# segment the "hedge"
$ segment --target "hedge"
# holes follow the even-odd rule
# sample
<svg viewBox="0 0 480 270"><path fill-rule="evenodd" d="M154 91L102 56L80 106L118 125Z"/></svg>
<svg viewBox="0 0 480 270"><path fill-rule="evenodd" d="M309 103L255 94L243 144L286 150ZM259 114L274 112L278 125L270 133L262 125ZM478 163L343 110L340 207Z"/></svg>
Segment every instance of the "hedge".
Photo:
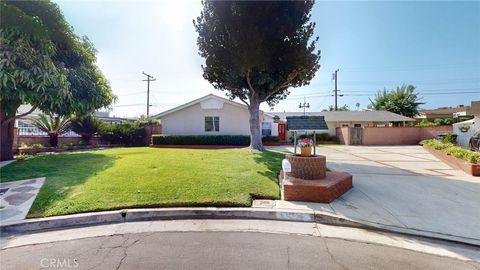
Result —
<svg viewBox="0 0 480 270"><path fill-rule="evenodd" d="M452 156L469 162L475 164L480 164L480 153L475 152L470 150L459 147L456 146L451 143L447 143L439 141L434 139L429 139L431 140L424 140L420 142L420 144L429 146L437 150L443 151L444 152Z"/></svg>
<svg viewBox="0 0 480 270"><path fill-rule="evenodd" d="M238 135L152 135L152 144L155 145L221 145L244 146L248 146L250 143L250 136Z"/></svg>

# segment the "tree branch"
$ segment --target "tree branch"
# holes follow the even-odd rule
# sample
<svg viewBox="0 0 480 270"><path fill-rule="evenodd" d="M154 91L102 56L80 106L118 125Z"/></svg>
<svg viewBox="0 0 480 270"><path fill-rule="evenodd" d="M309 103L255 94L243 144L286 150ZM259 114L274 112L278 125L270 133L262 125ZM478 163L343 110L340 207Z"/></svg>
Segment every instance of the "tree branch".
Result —
<svg viewBox="0 0 480 270"><path fill-rule="evenodd" d="M31 113L37 109L38 107L38 105L34 105L30 110L25 113L17 115L15 115L5 119L2 123L3 124L5 124L11 122L12 120L20 118L25 116Z"/></svg>
<svg viewBox="0 0 480 270"><path fill-rule="evenodd" d="M291 81L297 77L299 72L297 70L293 70L288 76L286 81L276 88L275 89L274 91L265 97L265 100L269 100L267 99L271 97L271 96L275 94L280 90L288 85Z"/></svg>
<svg viewBox="0 0 480 270"><path fill-rule="evenodd" d="M252 86L250 79L250 70L249 68L246 74L246 77L247 83L251 92L254 93L255 91L253 87Z"/></svg>

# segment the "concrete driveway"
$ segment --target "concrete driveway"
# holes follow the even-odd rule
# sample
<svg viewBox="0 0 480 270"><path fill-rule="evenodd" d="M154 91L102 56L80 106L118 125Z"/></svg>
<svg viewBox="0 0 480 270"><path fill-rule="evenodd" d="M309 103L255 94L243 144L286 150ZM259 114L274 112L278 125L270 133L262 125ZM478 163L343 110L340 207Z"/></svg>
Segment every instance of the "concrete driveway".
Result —
<svg viewBox="0 0 480 270"><path fill-rule="evenodd" d="M330 212L368 224L410 229L431 233L439 234L480 244L480 177L472 177L462 171L453 169L436 158L419 146L328 146L316 148L318 153L327 156L327 167L332 170L350 172L353 176L354 188L335 201L329 204L324 204L276 201L274 208L302 209L309 208L316 210ZM272 147L277 150L292 151L293 147Z"/></svg>

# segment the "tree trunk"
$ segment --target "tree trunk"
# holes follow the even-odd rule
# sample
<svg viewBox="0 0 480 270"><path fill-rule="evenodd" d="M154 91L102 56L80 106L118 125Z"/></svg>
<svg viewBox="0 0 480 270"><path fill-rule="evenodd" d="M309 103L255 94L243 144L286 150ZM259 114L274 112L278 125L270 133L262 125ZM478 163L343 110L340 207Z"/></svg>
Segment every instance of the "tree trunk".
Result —
<svg viewBox="0 0 480 270"><path fill-rule="evenodd" d="M0 144L1 148L0 161L5 161L14 159L13 158L13 151L14 131L14 127L15 121L13 120L8 122L4 121L7 119L7 114L4 112L0 112L0 121L1 125L0 132Z"/></svg>
<svg viewBox="0 0 480 270"><path fill-rule="evenodd" d="M265 149L262 143L262 138L260 129L259 114L259 109L260 103L257 96L253 95L250 98L250 104L249 109L250 117L249 121L250 125L250 136L251 140L249 148L253 150L265 150Z"/></svg>

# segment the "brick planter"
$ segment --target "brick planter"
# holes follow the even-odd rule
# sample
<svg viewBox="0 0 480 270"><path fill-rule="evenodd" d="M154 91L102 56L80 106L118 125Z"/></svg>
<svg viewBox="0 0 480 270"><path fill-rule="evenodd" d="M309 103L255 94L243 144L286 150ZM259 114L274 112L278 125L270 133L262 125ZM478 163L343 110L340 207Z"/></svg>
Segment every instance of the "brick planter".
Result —
<svg viewBox="0 0 480 270"><path fill-rule="evenodd" d="M458 158L451 156L444 152L433 148L423 144L423 148L442 161L452 167L455 168L462 170L468 174L472 175L473 176L480 176L480 164L474 164Z"/></svg>
<svg viewBox="0 0 480 270"><path fill-rule="evenodd" d="M322 179L326 177L326 157L321 155L308 157L304 157L292 155L287 155L287 158L291 165L291 171L290 176L301 179L310 180Z"/></svg>
<svg viewBox="0 0 480 270"><path fill-rule="evenodd" d="M351 174L344 172L326 172L326 156L318 156L304 157L292 155L287 155L287 158L291 165L291 171L285 179L281 172L282 192L282 196L284 200L291 201L303 201L314 202L329 203L339 197L353 186Z"/></svg>
<svg viewBox="0 0 480 270"><path fill-rule="evenodd" d="M292 177L288 177L287 179L282 179L283 199L289 201L305 201L312 202L329 203L339 197L347 191L353 186L352 181L352 175L345 172L326 172L326 176L325 179L313 180L305 180ZM281 173L281 177L283 177L284 173Z"/></svg>

